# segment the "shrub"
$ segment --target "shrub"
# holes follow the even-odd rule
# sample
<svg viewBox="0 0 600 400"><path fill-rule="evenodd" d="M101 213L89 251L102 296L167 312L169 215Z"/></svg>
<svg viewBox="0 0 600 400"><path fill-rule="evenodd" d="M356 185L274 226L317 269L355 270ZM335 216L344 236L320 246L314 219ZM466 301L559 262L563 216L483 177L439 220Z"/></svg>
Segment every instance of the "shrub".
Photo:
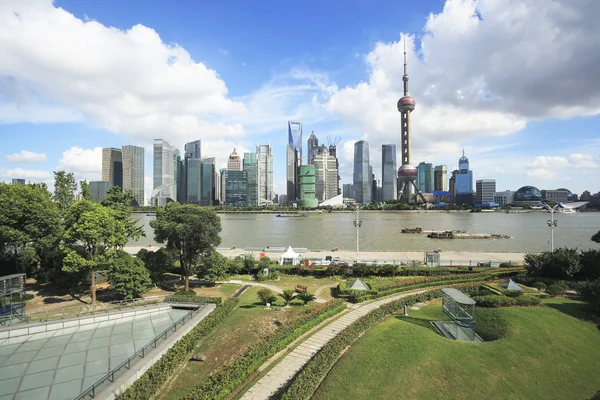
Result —
<svg viewBox="0 0 600 400"><path fill-rule="evenodd" d="M562 279L569 279L578 274L581 268L580 256L577 249L559 248L554 251L554 253L548 252L538 253L540 254L529 253L524 256L527 272L533 276L544 276L549 278Z"/></svg>
<svg viewBox="0 0 600 400"><path fill-rule="evenodd" d="M580 284L576 289L586 301L587 301L594 312L600 315L600 279L596 279L595 281L587 281Z"/></svg>
<svg viewBox="0 0 600 400"><path fill-rule="evenodd" d="M505 290L503 294L509 297L519 297L523 295L525 293L521 290Z"/></svg>
<svg viewBox="0 0 600 400"><path fill-rule="evenodd" d="M188 359L199 340L207 335L215 329L236 307L239 299L233 298L225 301L199 323L170 349L149 369L132 385L117 396L120 400L141 399L149 399L155 396L158 390L181 364Z"/></svg>
<svg viewBox="0 0 600 400"><path fill-rule="evenodd" d="M499 264L500 269L501 268L516 268L519 266L515 263L509 262L503 262Z"/></svg>
<svg viewBox="0 0 600 400"><path fill-rule="evenodd" d="M553 284L549 286L548 286L546 290L546 293L553 297L558 296L565 295L563 294L567 291L566 290L564 285L557 284Z"/></svg>
<svg viewBox="0 0 600 400"><path fill-rule="evenodd" d="M539 296L528 295L524 295L516 298L517 304L515 305L524 307L533 306L539 306L542 304Z"/></svg>
<svg viewBox="0 0 600 400"><path fill-rule="evenodd" d="M296 298L296 294L295 294L294 290L290 289L286 289L282 291L284 292L278 295L284 300L285 307L286 306L288 306L290 302Z"/></svg>
<svg viewBox="0 0 600 400"><path fill-rule="evenodd" d="M197 297L197 293L193 290L191 289L186 291L185 290L181 290L174 293L172 296L192 297Z"/></svg>
<svg viewBox="0 0 600 400"><path fill-rule="evenodd" d="M477 310L477 321L475 331L484 341L493 341L507 336L510 330L510 325L496 310L486 309Z"/></svg>
<svg viewBox="0 0 600 400"><path fill-rule="evenodd" d="M577 278L589 280L594 280L600 278L600 250L595 250L591 249L587 251L582 251L580 255L581 266L581 270L577 273Z"/></svg>
<svg viewBox="0 0 600 400"><path fill-rule="evenodd" d="M266 304L268 303L272 304L276 301L277 297L275 295L273 291L267 288L262 288L257 292L257 296L259 300Z"/></svg>
<svg viewBox="0 0 600 400"><path fill-rule="evenodd" d="M533 287L541 291L545 290L547 286L544 282L541 282L539 281L534 283L533 282L532 287Z"/></svg>
<svg viewBox="0 0 600 400"><path fill-rule="evenodd" d="M517 299L500 295L486 295L484 296L474 296L473 298L476 302L478 307L491 308L496 308L513 306L517 304Z"/></svg>

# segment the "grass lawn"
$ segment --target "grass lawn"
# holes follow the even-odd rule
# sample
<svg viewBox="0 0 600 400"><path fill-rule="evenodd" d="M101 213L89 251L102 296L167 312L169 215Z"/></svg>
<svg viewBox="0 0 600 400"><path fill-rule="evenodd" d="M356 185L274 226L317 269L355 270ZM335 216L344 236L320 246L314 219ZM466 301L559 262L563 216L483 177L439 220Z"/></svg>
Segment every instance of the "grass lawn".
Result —
<svg viewBox="0 0 600 400"><path fill-rule="evenodd" d="M219 326L208 336L199 343L193 353L203 353L207 358L204 362L197 362L189 361L173 375L167 384L158 395L157 399L169 400L180 399L212 372L243 353L248 347L267 334L275 330L279 325L299 312L307 309L300 305L278 310L268 309L258 302L257 293L260 288L254 287L245 291L240 297L239 307ZM278 300L275 305L283 305L282 301ZM239 289L239 285L230 285Z"/></svg>
<svg viewBox="0 0 600 400"><path fill-rule="evenodd" d="M400 316L387 319L370 330L349 349L334 367L313 398L317 400L334 399L536 399L544 400L587 399L600 388L600 327L597 321L593 322L583 309L583 302L566 299L544 300L545 307L490 309L478 309L480 320L503 319L508 327L503 338L480 344L473 344L453 341L443 338L430 327L428 321L442 318L440 302L432 303L418 311L409 311L409 317Z"/></svg>
<svg viewBox="0 0 600 400"><path fill-rule="evenodd" d="M313 294L319 287L333 284L337 285L343 279L336 277L326 277L320 278L307 276L285 275L281 274L279 280L271 281L271 280L260 282L261 283L278 287L282 289L295 289L296 285L300 284L308 287L308 291ZM319 297L330 301L333 298L328 288L323 289ZM230 278L232 279L239 279L245 281L250 281L250 275L238 275ZM255 280L250 282L256 282Z"/></svg>

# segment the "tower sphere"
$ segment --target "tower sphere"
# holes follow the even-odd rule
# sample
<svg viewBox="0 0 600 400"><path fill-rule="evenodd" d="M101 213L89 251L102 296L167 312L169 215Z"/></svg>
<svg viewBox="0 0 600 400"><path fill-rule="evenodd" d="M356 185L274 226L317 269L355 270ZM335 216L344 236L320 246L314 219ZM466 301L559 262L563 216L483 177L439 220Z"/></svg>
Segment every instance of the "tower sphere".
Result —
<svg viewBox="0 0 600 400"><path fill-rule="evenodd" d="M398 100L397 107L399 112L413 111L415 107L415 100L410 96L404 96Z"/></svg>
<svg viewBox="0 0 600 400"><path fill-rule="evenodd" d="M403 164L398 170L398 177L400 181L402 181L407 182L416 180L418 174L417 169L417 168L409 164Z"/></svg>

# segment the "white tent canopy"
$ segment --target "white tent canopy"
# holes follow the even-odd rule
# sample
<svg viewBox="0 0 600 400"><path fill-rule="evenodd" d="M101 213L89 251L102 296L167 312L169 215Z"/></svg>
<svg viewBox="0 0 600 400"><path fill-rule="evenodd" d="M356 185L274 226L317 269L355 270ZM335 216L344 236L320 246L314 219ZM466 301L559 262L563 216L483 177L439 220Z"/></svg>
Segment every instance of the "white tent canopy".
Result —
<svg viewBox="0 0 600 400"><path fill-rule="evenodd" d="M300 264L300 254L296 253L291 247L292 246L288 246L287 250L280 256L280 265L296 265Z"/></svg>

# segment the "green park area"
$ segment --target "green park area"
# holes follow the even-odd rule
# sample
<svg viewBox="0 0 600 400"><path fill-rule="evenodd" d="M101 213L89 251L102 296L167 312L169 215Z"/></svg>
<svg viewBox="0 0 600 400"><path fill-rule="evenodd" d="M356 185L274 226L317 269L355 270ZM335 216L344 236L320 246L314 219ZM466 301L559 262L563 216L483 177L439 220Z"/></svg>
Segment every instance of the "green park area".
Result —
<svg viewBox="0 0 600 400"><path fill-rule="evenodd" d="M429 302L418 310L409 310L409 317L397 316L386 319L371 329L350 348L335 365L313 398L317 400L349 398L356 399L391 398L414 399L558 399L587 399L598 389L600 372L600 326L587 311L583 302L563 298L543 300L543 307L517 307L493 309L477 309L478 332L489 339L497 339L478 344L449 340L443 337L431 326L430 321L443 319L440 301Z"/></svg>

